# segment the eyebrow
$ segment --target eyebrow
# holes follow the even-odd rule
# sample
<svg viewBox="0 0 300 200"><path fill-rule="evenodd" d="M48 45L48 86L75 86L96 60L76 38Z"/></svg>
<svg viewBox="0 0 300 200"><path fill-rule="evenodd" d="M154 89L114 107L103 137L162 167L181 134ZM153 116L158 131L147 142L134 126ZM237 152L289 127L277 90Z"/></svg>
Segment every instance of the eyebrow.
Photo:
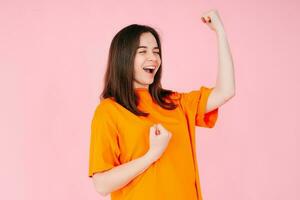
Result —
<svg viewBox="0 0 300 200"><path fill-rule="evenodd" d="M147 48L147 46L139 46L138 49L141 48ZM153 49L160 49L158 47L154 47Z"/></svg>

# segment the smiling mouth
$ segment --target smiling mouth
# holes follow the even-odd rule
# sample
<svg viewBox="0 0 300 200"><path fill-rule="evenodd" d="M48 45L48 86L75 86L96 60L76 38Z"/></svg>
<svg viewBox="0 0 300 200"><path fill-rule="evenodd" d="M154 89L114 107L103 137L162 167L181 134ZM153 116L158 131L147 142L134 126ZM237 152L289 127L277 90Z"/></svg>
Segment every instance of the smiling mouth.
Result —
<svg viewBox="0 0 300 200"><path fill-rule="evenodd" d="M144 69L144 71L145 71L152 74L154 71L154 69Z"/></svg>
<svg viewBox="0 0 300 200"><path fill-rule="evenodd" d="M146 66L148 67L144 67L143 70L146 71L146 72L151 74L155 71L156 67L154 66Z"/></svg>

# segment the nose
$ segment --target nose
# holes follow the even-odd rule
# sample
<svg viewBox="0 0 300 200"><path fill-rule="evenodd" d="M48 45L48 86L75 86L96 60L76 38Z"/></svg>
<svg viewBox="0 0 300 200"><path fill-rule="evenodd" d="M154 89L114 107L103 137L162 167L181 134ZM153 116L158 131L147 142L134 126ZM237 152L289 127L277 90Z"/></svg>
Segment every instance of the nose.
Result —
<svg viewBox="0 0 300 200"><path fill-rule="evenodd" d="M148 60L157 61L157 57L156 57L155 53L151 52L153 53L149 53L148 56Z"/></svg>

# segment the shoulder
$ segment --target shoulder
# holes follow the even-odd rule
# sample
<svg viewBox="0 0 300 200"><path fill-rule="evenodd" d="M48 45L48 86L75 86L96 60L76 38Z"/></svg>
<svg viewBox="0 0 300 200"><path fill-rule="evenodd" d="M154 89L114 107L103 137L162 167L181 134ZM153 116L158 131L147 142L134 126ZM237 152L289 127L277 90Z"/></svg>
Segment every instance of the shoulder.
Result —
<svg viewBox="0 0 300 200"><path fill-rule="evenodd" d="M172 91L168 97L169 98L173 100L179 100L182 96L183 93L178 91L172 90L170 91Z"/></svg>
<svg viewBox="0 0 300 200"><path fill-rule="evenodd" d="M164 100L169 103L172 102L176 104L179 104L180 102L181 96L182 98L182 93L174 90L170 90L169 89L170 93L164 97Z"/></svg>
<svg viewBox="0 0 300 200"><path fill-rule="evenodd" d="M173 91L169 96L169 98L173 100L177 100L181 98L182 93L177 91Z"/></svg>
<svg viewBox="0 0 300 200"><path fill-rule="evenodd" d="M107 99L102 99L97 105L95 109L94 110L94 114L93 114L91 126L92 130L103 134L108 133L117 133L118 131L118 121L119 123L118 117L118 113L116 113L116 109L114 108L114 104L111 100Z"/></svg>
<svg viewBox="0 0 300 200"><path fill-rule="evenodd" d="M103 117L107 118L108 117L110 118L114 116L117 111L116 106L116 102L110 98L104 98L106 99L102 99L98 104L95 109L94 114L97 117Z"/></svg>
<svg viewBox="0 0 300 200"><path fill-rule="evenodd" d="M114 107L115 102L114 101L112 98L104 98L106 99L101 99L97 107L97 109L109 109L113 107Z"/></svg>
<svg viewBox="0 0 300 200"><path fill-rule="evenodd" d="M169 96L169 98L173 101L177 102L181 104L183 104L188 103L186 104L192 103L189 101L196 100L197 100L200 94L200 90L192 90L188 91L173 91Z"/></svg>

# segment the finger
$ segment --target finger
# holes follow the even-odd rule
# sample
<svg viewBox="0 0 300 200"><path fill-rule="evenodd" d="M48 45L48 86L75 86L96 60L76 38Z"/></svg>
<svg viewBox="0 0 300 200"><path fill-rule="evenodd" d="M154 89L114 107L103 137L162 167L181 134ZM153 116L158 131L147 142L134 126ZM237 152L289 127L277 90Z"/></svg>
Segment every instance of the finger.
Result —
<svg viewBox="0 0 300 200"><path fill-rule="evenodd" d="M160 131L157 129L156 128L155 135L160 135Z"/></svg>
<svg viewBox="0 0 300 200"><path fill-rule="evenodd" d="M157 124L157 130L161 131L160 132L165 130L165 128L161 125L163 124Z"/></svg>
<svg viewBox="0 0 300 200"><path fill-rule="evenodd" d="M206 22L211 23L211 17L209 16L205 17L201 17L201 18L204 23L208 23Z"/></svg>
<svg viewBox="0 0 300 200"><path fill-rule="evenodd" d="M153 125L155 126L155 131L157 132L159 129L157 125L158 124Z"/></svg>
<svg viewBox="0 0 300 200"><path fill-rule="evenodd" d="M208 22L211 23L211 19L209 15L208 18Z"/></svg>
<svg viewBox="0 0 300 200"><path fill-rule="evenodd" d="M161 123L158 123L157 126L157 128L162 129L164 128Z"/></svg>
<svg viewBox="0 0 300 200"><path fill-rule="evenodd" d="M150 127L150 131L151 133L155 132L155 127L153 126Z"/></svg>

